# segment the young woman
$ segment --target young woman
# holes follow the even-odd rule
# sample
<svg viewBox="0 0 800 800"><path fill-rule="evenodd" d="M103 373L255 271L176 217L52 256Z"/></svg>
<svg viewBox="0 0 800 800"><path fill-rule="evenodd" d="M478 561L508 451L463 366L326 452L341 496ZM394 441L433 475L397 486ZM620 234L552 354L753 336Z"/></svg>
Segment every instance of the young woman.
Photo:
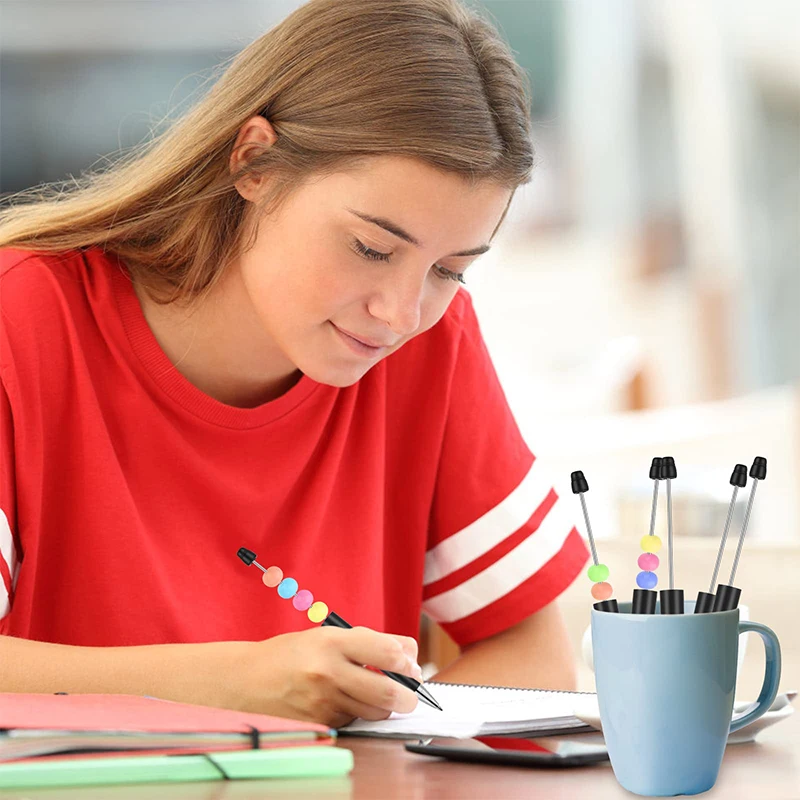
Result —
<svg viewBox="0 0 800 800"><path fill-rule="evenodd" d="M0 691L131 692L342 724L359 715L370 720L415 707L413 693L363 664L418 676L416 636L423 609L463 647L460 659L437 676L443 680L569 688L574 680L572 655L555 600L583 567L587 551L518 431L496 378L464 282L469 263L488 249L517 186L530 178L529 99L524 76L495 30L455 0L312 0L240 53L203 101L163 135L69 193L40 189L3 210L0 228ZM343 630L315 625L235 556L244 545L359 628Z"/></svg>

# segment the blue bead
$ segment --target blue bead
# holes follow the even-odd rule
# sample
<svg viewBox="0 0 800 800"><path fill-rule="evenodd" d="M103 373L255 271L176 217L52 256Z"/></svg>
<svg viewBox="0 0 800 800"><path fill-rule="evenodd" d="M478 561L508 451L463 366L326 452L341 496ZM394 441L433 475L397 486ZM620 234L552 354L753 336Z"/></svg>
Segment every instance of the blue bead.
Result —
<svg viewBox="0 0 800 800"><path fill-rule="evenodd" d="M636 582L639 587L643 589L652 589L658 584L658 579L655 573L650 571L642 571L637 576Z"/></svg>
<svg viewBox="0 0 800 800"><path fill-rule="evenodd" d="M286 600L294 596L298 590L298 582L292 578L286 578L281 581L277 588L278 595Z"/></svg>

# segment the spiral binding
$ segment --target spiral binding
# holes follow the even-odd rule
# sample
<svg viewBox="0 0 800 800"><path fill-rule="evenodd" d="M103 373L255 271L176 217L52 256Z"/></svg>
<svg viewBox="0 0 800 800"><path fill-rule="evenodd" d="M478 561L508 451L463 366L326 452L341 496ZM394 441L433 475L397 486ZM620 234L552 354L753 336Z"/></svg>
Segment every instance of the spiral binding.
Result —
<svg viewBox="0 0 800 800"><path fill-rule="evenodd" d="M535 689L520 687L491 686L475 684L469 684L435 681L425 681L425 685L432 684L438 685L480 689L484 690L493 689L503 691L514 691L540 693L546 693L564 695L589 695L594 696L594 692L583 692L563 690Z"/></svg>

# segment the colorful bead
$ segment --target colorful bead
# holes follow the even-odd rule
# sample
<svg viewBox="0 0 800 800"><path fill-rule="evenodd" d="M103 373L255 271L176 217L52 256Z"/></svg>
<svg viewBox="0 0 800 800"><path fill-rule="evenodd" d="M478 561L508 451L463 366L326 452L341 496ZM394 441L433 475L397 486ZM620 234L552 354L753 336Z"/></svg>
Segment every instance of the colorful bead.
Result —
<svg viewBox="0 0 800 800"><path fill-rule="evenodd" d="M328 606L323 602L317 601L308 609L307 613L309 620L316 623L321 622L328 616Z"/></svg>
<svg viewBox="0 0 800 800"><path fill-rule="evenodd" d="M287 599L293 597L297 592L298 588L298 584L296 580L292 578L286 578L281 581L277 588L277 591L280 597Z"/></svg>
<svg viewBox="0 0 800 800"><path fill-rule="evenodd" d="M262 575L262 582L268 587L272 588L278 586L283 579L283 572L278 566L270 566Z"/></svg>
<svg viewBox="0 0 800 800"><path fill-rule="evenodd" d="M654 571L659 565L659 559L654 553L643 553L639 558L637 563L640 569L647 571Z"/></svg>
<svg viewBox="0 0 800 800"><path fill-rule="evenodd" d="M602 601L610 598L613 593L613 588L608 582L599 582L592 585L591 594L595 600Z"/></svg>
<svg viewBox="0 0 800 800"><path fill-rule="evenodd" d="M609 575L609 570L607 566L603 564L596 564L589 567L588 574L589 579L594 582L601 582L607 579Z"/></svg>
<svg viewBox="0 0 800 800"><path fill-rule="evenodd" d="M662 544L661 539L657 536L651 536L647 535L641 538L640 545L642 550L646 553L657 553L660 549Z"/></svg>
<svg viewBox="0 0 800 800"><path fill-rule="evenodd" d="M648 571L642 571L637 576L637 585L643 589L652 589L658 584L658 579L654 572Z"/></svg>
<svg viewBox="0 0 800 800"><path fill-rule="evenodd" d="M643 553L639 556L639 560L635 563L639 564L639 569L647 570L649 573L658 568L659 561L658 560L658 556L653 553Z"/></svg>
<svg viewBox="0 0 800 800"><path fill-rule="evenodd" d="M313 594L309 591L304 589L297 592L293 598L292 601L294 608L300 611L305 611L310 608L313 603Z"/></svg>

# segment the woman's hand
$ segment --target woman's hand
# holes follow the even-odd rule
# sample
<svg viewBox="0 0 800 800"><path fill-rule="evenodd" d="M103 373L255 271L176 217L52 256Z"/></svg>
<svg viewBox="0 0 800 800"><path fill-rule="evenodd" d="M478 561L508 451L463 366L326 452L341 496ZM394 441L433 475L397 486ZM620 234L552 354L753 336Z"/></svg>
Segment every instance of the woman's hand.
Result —
<svg viewBox="0 0 800 800"><path fill-rule="evenodd" d="M399 673L421 681L421 672L417 662L417 643L413 638L381 633L362 627L346 629L324 626L301 632L280 635L264 641L230 643L236 650L229 674L225 675L226 690L234 693L229 705L243 710L318 722L333 727L341 727L356 717L372 720L386 719L392 711L409 713L416 707L417 699L414 693L388 677L362 665Z"/></svg>

